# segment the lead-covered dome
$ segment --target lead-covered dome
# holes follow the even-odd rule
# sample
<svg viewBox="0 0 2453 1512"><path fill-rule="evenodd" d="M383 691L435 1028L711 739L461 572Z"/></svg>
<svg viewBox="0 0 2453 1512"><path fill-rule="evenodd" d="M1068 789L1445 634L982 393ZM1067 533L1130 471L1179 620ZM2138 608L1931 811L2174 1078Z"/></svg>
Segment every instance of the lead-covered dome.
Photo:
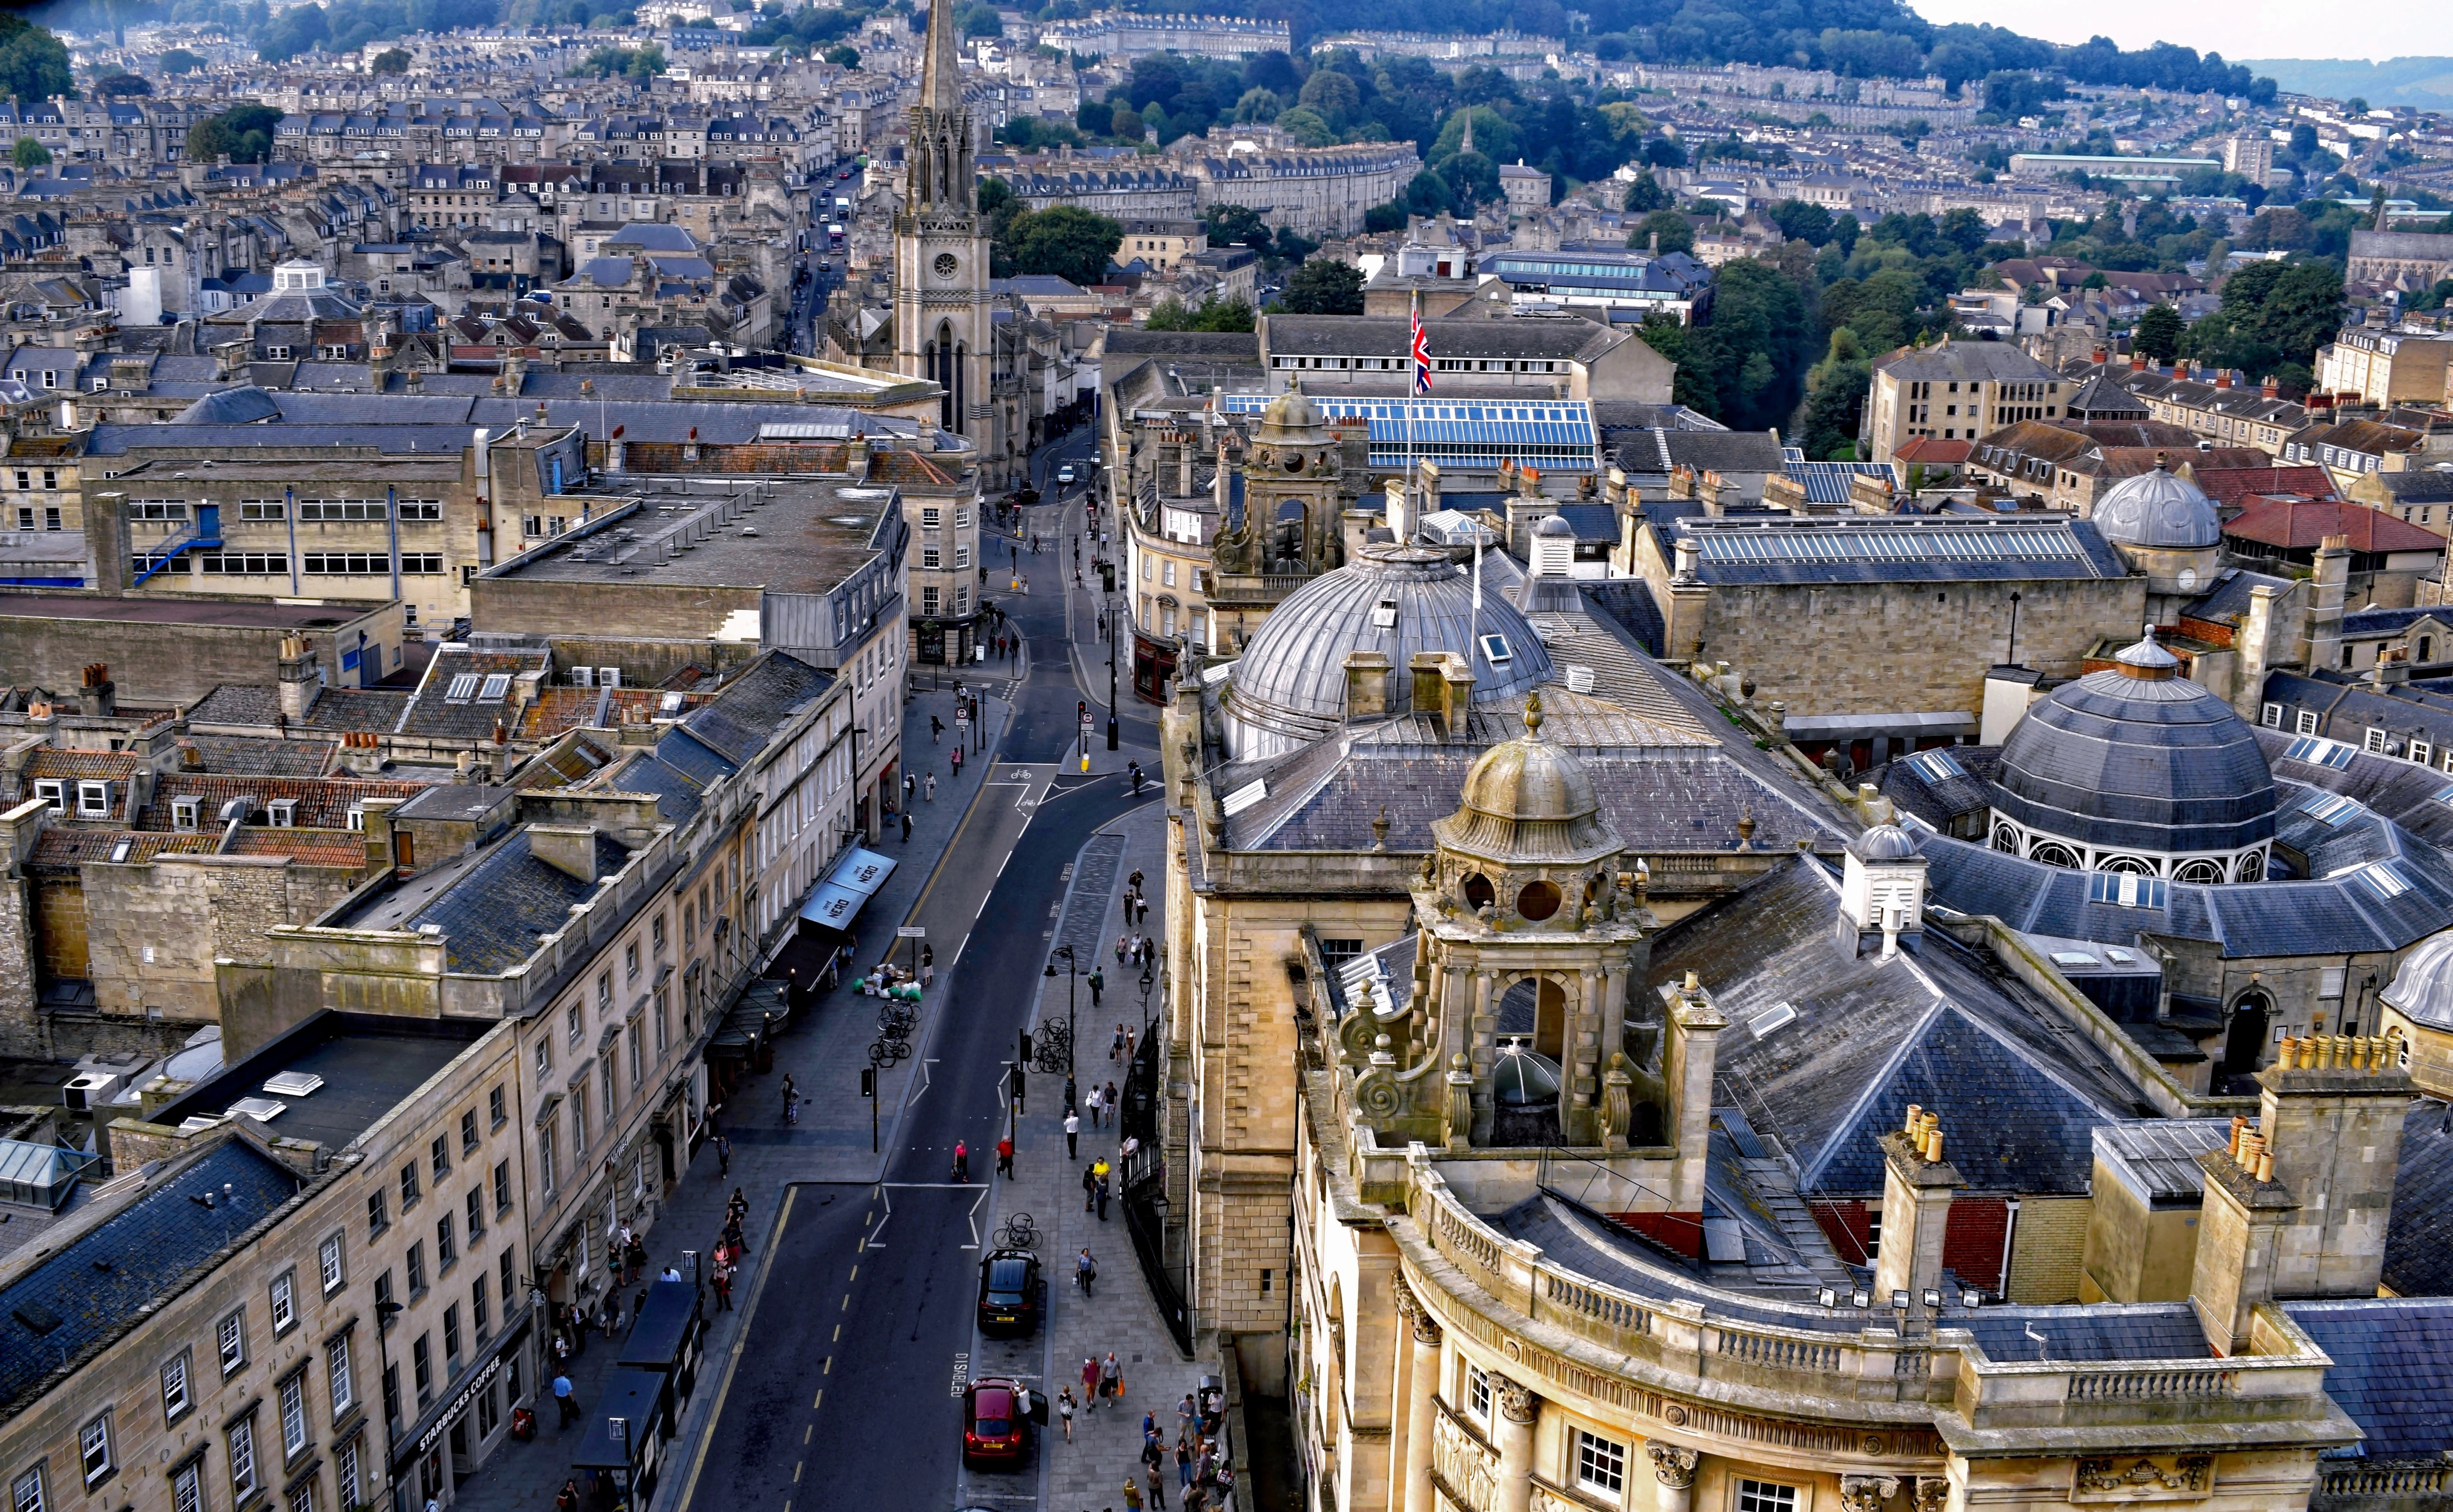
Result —
<svg viewBox="0 0 2453 1512"><path fill-rule="evenodd" d="M2213 501L2191 481L2172 473L2159 456L2156 468L2117 484L2096 504L2092 518L2105 540L2124 546L2161 549L2197 549L2220 546L2221 520Z"/></svg>
<svg viewBox="0 0 2453 1512"><path fill-rule="evenodd" d="M1485 593L1477 624L1470 580L1444 552L1393 545L1365 547L1354 561L1303 585L1272 610L1231 668L1222 701L1227 718L1229 751L1237 762L1270 757L1324 738L1345 720L1346 706L1346 659L1352 651L1378 651L1389 662L1388 708L1391 713L1411 709L1410 661L1418 651L1449 651L1470 655L1475 708L1512 704L1555 675L1543 644L1520 612L1496 593Z"/></svg>
<svg viewBox="0 0 2453 1512"><path fill-rule="evenodd" d="M2151 872L2202 881L2247 880L2236 865L2244 852L2261 849L2273 837L2278 790L2248 724L2204 686L2178 676L2179 660L2150 635L2116 657L2116 666L2064 685L2030 707L2003 746L1994 784L1995 845L2062 865ZM2194 870L2178 865L2183 857L2201 863ZM2004 834L2004 820L2026 832Z"/></svg>
<svg viewBox="0 0 2453 1512"><path fill-rule="evenodd" d="M1619 851L1620 842L1602 817L1598 791L1583 763L1572 753L1541 735L1544 720L1538 691L1526 699L1525 737L1496 744L1476 760L1465 780L1458 812L1433 826L1440 844L1485 859L1523 865L1585 863Z"/></svg>
<svg viewBox="0 0 2453 1512"><path fill-rule="evenodd" d="M2383 1001L2416 1023L2435 1029L2453 1029L2453 931L2445 931L2423 940L2407 954L2389 985L2381 994Z"/></svg>

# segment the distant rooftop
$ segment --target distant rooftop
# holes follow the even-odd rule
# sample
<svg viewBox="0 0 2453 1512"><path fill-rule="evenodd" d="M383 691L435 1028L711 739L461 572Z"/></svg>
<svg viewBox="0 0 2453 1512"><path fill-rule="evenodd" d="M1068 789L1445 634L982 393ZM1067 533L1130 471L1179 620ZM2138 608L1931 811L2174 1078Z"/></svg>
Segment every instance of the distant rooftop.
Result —
<svg viewBox="0 0 2453 1512"><path fill-rule="evenodd" d="M648 493L636 509L554 539L489 571L489 578L529 581L755 587L790 592L824 592L840 584L879 550L879 527L896 492L887 483L853 484L848 481L792 480L776 484L760 503L709 494Z"/></svg>
<svg viewBox="0 0 2453 1512"><path fill-rule="evenodd" d="M150 1122L175 1126L189 1117L219 1118L244 1099L282 1104L284 1110L261 1122L269 1137L317 1142L335 1151L348 1146L489 1028L486 1022L414 1019L322 1010L155 1113ZM268 1083L300 1085L312 1077L322 1080L311 1091L273 1090Z"/></svg>

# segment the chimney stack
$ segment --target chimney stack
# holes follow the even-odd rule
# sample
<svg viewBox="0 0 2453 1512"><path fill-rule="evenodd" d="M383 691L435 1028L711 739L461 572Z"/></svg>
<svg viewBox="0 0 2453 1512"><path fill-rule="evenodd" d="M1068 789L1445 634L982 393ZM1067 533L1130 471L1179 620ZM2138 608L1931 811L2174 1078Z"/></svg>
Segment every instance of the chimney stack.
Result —
<svg viewBox="0 0 2453 1512"><path fill-rule="evenodd" d="M82 668L79 695L79 713L89 717L112 717L115 713L115 686L110 678L107 664L93 663Z"/></svg>
<svg viewBox="0 0 2453 1512"><path fill-rule="evenodd" d="M1885 1134L1880 1141L1885 1166L1882 1241L1875 1269L1876 1306L1894 1306L1897 1294L1905 1292L1911 1315L1923 1308L1923 1292L1941 1285L1947 1218L1954 1192L1967 1184L1964 1177L1944 1157L1944 1137L1937 1112L1910 1105L1903 1128Z"/></svg>
<svg viewBox="0 0 2453 1512"><path fill-rule="evenodd" d="M285 721L304 722L320 695L322 685L316 656L311 643L305 636L293 635L282 639L276 675L278 704Z"/></svg>

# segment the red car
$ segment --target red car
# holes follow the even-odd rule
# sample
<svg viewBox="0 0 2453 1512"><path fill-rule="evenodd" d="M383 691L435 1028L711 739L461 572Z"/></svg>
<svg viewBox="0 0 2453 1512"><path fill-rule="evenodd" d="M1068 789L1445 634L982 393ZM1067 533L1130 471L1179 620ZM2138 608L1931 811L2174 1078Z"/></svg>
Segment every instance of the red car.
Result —
<svg viewBox="0 0 2453 1512"><path fill-rule="evenodd" d="M1011 1380L984 1377L967 1384L964 1396L965 1425L963 1460L967 1465L1022 1463L1028 1453L1033 1421L1045 1421L1045 1405L1036 1403L1027 1388Z"/></svg>

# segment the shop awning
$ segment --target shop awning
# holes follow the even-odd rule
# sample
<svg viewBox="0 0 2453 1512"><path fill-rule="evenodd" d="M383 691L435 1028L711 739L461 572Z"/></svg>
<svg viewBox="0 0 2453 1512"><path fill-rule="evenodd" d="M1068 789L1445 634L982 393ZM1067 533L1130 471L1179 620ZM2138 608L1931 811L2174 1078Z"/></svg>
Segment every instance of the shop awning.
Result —
<svg viewBox="0 0 2453 1512"><path fill-rule="evenodd" d="M863 905L891 875L896 865L894 859L855 846L840 858L826 879L814 886L798 912L802 919L811 924L848 934Z"/></svg>

